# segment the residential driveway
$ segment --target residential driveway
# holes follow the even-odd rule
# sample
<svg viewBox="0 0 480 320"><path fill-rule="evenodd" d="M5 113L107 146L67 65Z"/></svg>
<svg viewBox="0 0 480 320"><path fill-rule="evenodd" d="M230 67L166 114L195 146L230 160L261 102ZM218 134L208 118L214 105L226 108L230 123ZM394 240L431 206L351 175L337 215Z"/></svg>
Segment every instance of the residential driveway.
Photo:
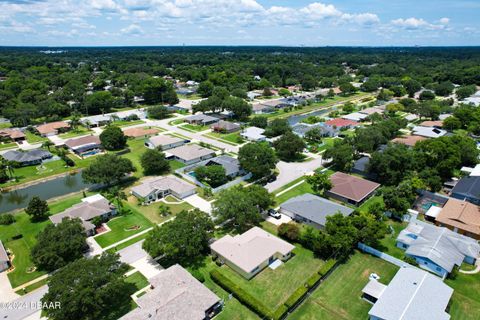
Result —
<svg viewBox="0 0 480 320"><path fill-rule="evenodd" d="M19 320L34 316L36 314L38 314L39 309L37 308L37 304L43 296L48 290L48 286L44 286L11 302L15 305L0 305L0 319L13 320Z"/></svg>
<svg viewBox="0 0 480 320"><path fill-rule="evenodd" d="M272 192L279 188L300 177L309 173L322 166L322 158L320 157L310 161L301 163L295 162L288 163L281 160L277 165L277 169L279 170L279 174L276 180L268 184L264 187L270 192Z"/></svg>
<svg viewBox="0 0 480 320"><path fill-rule="evenodd" d="M117 252L120 256L120 261L130 265L135 262L146 257L149 257L148 253L144 250L142 248L143 240L138 242L119 251Z"/></svg>
<svg viewBox="0 0 480 320"><path fill-rule="evenodd" d="M89 247L89 251L84 255L87 257L92 257L96 255L100 255L103 251L99 244L97 243L93 237L88 237L87 240L86 240Z"/></svg>
<svg viewBox="0 0 480 320"><path fill-rule="evenodd" d="M149 256L147 256L131 264L131 266L138 270L141 273L148 279L150 279L157 275L165 269L156 261Z"/></svg>
<svg viewBox="0 0 480 320"><path fill-rule="evenodd" d="M269 216L266 218L266 222L267 221L278 226L279 225L280 225L283 223L288 223L292 221L293 220L289 217L283 214L281 214L281 218L279 219L274 218L274 217Z"/></svg>
<svg viewBox="0 0 480 320"><path fill-rule="evenodd" d="M14 292L12 288L6 272L1 272L0 275L0 302L9 302L18 298L20 296Z"/></svg>
<svg viewBox="0 0 480 320"><path fill-rule="evenodd" d="M194 194L184 199L184 201L188 202L188 203L204 212L211 214L212 210L211 205L211 203L202 198L196 194Z"/></svg>

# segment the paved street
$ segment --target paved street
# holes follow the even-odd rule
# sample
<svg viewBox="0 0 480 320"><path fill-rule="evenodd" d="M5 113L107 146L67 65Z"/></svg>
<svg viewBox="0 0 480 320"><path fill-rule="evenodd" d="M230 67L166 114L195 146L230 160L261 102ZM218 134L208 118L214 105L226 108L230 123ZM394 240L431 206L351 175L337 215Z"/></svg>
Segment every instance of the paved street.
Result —
<svg viewBox="0 0 480 320"><path fill-rule="evenodd" d="M11 302L13 305L0 305L0 319L13 320L20 320L38 313L38 309L37 304L43 296L48 290L48 286L44 286Z"/></svg>
<svg viewBox="0 0 480 320"><path fill-rule="evenodd" d="M294 180L304 175L313 171L318 168L322 166L322 158L320 157L310 161L301 163L293 162L289 163L281 161L277 164L277 169L279 170L279 174L276 180L268 184L264 187L270 192L272 192Z"/></svg>

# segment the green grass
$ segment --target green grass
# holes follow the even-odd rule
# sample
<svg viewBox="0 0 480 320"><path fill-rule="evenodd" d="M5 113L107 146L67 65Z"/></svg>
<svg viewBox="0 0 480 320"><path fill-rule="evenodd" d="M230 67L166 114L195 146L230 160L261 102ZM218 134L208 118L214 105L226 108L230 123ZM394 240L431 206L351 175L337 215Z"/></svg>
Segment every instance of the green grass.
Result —
<svg viewBox="0 0 480 320"><path fill-rule="evenodd" d="M296 187L280 195L275 198L276 204L279 205L284 202L291 198L307 193L314 193L311 187L312 186L305 181Z"/></svg>
<svg viewBox="0 0 480 320"><path fill-rule="evenodd" d="M288 260L283 264L274 270L267 267L253 278L248 281L232 269L225 265L217 269L231 280L255 297L261 301L271 309L274 310L286 301L291 294L300 286L302 286L309 277L319 270L325 261L315 258L313 252L302 247L298 243L293 251L294 256Z"/></svg>
<svg viewBox="0 0 480 320"><path fill-rule="evenodd" d="M399 234L402 230L406 228L407 224L391 220L387 220L387 224L393 228L394 232L385 236L380 242L378 248L380 250L383 252L393 256L399 259L403 260L405 250L403 250L400 248L396 247L396 240Z"/></svg>
<svg viewBox="0 0 480 320"><path fill-rule="evenodd" d="M181 200L180 200L177 198L171 195L167 195L164 199L169 202L175 202L180 203L183 201Z"/></svg>
<svg viewBox="0 0 480 320"><path fill-rule="evenodd" d="M171 218L175 215L184 210L190 210L194 208L188 202L183 202L176 204L166 204L163 202L156 202L149 205L144 206L138 204L138 200L133 196L128 197L128 205L133 209L139 212L149 220L153 223L157 224L165 221ZM170 208L172 215L164 217L159 214L159 206L163 204Z"/></svg>
<svg viewBox="0 0 480 320"><path fill-rule="evenodd" d="M139 138L135 139L130 139L127 141L127 145L130 150L130 152L123 155L121 156L130 160L133 164L136 169L136 171L134 174L135 177L142 177L143 175L143 170L140 161L141 156L147 149L144 144L145 143L143 138Z"/></svg>
<svg viewBox="0 0 480 320"><path fill-rule="evenodd" d="M126 202L125 201L124 206L132 211L128 214L113 218L107 224L111 231L101 235L95 237L96 242L103 248L113 244L121 240L136 234L154 225L151 222L133 207ZM134 226L139 226L139 228L134 230L128 229Z"/></svg>
<svg viewBox="0 0 480 320"><path fill-rule="evenodd" d="M372 196L359 207L359 211L365 212L369 212L369 208L373 205L377 203L382 204L384 204L383 197L381 196Z"/></svg>
<svg viewBox="0 0 480 320"><path fill-rule="evenodd" d="M34 266L30 256L30 250L36 243L36 237L47 225L51 223L49 219L39 222L31 222L29 217L23 210L15 215L16 223L6 226L0 224L0 239L3 243L5 247L11 250L15 256L13 261L14 271L7 274L13 288L17 287L36 278L45 274L45 272L41 271L28 272L28 269ZM64 199L49 203L50 213L55 214L63 211L67 208L81 201L82 194L77 194ZM24 237L12 241L12 237L20 234Z"/></svg>
<svg viewBox="0 0 480 320"><path fill-rule="evenodd" d="M17 144L13 142L8 142L6 143L0 143L0 150L8 149L17 147Z"/></svg>
<svg viewBox="0 0 480 320"><path fill-rule="evenodd" d="M113 248L108 249L107 252L111 253L115 253L122 249L123 249L140 241L144 240L148 236L149 232L147 232L131 239L118 245Z"/></svg>
<svg viewBox="0 0 480 320"><path fill-rule="evenodd" d="M224 142L225 143L233 145L237 145L241 144L245 142L245 140L241 137L239 132L236 132L225 134L220 133L216 132L210 132L212 133L203 134L207 137Z"/></svg>
<svg viewBox="0 0 480 320"><path fill-rule="evenodd" d="M117 120L119 121L115 121L111 124L118 126L119 127L126 127L135 125L140 124L147 123L143 120L135 120L131 121L121 120Z"/></svg>
<svg viewBox="0 0 480 320"><path fill-rule="evenodd" d="M459 273L456 279L446 279L445 283L454 289L454 293L451 300L450 313L453 320L471 320L478 319L478 315L480 314L480 297L477 292L480 292L480 273L474 274L465 274Z"/></svg>
<svg viewBox="0 0 480 320"><path fill-rule="evenodd" d="M47 284L48 282L48 278L45 278L30 285L22 289L16 291L14 292L22 296L35 290Z"/></svg>
<svg viewBox="0 0 480 320"><path fill-rule="evenodd" d="M12 126L12 124L8 122L6 123L0 123L0 129L11 128Z"/></svg>
<svg viewBox="0 0 480 320"><path fill-rule="evenodd" d="M82 126L79 126L73 130L60 134L58 136L63 139L67 139L76 137L84 135L87 135L94 132L91 130L87 128Z"/></svg>
<svg viewBox="0 0 480 320"><path fill-rule="evenodd" d="M187 140L191 140L190 138L186 136L175 132L176 133L171 133L165 134L172 137L175 137Z"/></svg>
<svg viewBox="0 0 480 320"><path fill-rule="evenodd" d="M48 140L48 138L42 137L39 135L34 134L27 130L26 129L24 133L26 137L27 142L31 144L39 143L43 143L44 141Z"/></svg>
<svg viewBox="0 0 480 320"><path fill-rule="evenodd" d="M372 256L357 252L344 264L339 266L312 294L289 318L293 320L334 319L368 319L368 312L372 305L361 298L363 288L368 282L369 275L374 272L380 275L380 283L388 284L398 270L398 267L380 259Z"/></svg>
<svg viewBox="0 0 480 320"><path fill-rule="evenodd" d="M168 123L170 125L175 126L173 125L178 125L184 123L184 120L182 119L175 119L177 120L173 120Z"/></svg>
<svg viewBox="0 0 480 320"><path fill-rule="evenodd" d="M230 300L230 294L216 284L210 277L209 272L218 268L208 255L208 257L206 257L202 266L197 270L202 273L205 278L205 282L203 284L213 292L219 297L225 301L224 309L214 318L217 320L255 320L260 319L258 316L242 304L235 298L232 297ZM192 267L187 270L192 271Z"/></svg>
<svg viewBox="0 0 480 320"><path fill-rule="evenodd" d="M200 125L184 124L185 125L181 125L178 127L184 130L192 132L198 132L207 130L211 127L207 125L205 126Z"/></svg>
<svg viewBox="0 0 480 320"><path fill-rule="evenodd" d="M149 282L148 282L147 278L138 271L134 273L125 278L125 282L129 283L134 284L137 289L137 291L149 286Z"/></svg>
<svg viewBox="0 0 480 320"><path fill-rule="evenodd" d="M171 160L169 161L170 167L172 172L176 170L184 167L185 165L185 164L177 160Z"/></svg>

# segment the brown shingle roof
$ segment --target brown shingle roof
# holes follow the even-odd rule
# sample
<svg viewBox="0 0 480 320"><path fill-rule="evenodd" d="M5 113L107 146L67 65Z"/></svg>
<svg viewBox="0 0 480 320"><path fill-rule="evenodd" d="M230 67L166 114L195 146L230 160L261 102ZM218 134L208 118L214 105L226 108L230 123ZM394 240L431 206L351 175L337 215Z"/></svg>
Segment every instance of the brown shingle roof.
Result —
<svg viewBox="0 0 480 320"><path fill-rule="evenodd" d="M332 187L329 192L354 201L359 202L370 194L380 186L380 184L374 182L340 172L335 172L330 178L332 183Z"/></svg>
<svg viewBox="0 0 480 320"><path fill-rule="evenodd" d="M420 123L420 126L431 127L441 127L443 126L443 122L442 120L439 120L435 121L422 121L424 122Z"/></svg>
<svg viewBox="0 0 480 320"><path fill-rule="evenodd" d="M6 129L0 129L0 135L7 136L11 138L12 139L25 138L25 134L21 131L17 129L4 128Z"/></svg>
<svg viewBox="0 0 480 320"><path fill-rule="evenodd" d="M447 202L438 216L437 215L436 221L442 224L458 228L459 229L464 230L477 235L480 235L480 206L475 205L469 202L450 198Z"/></svg>
<svg viewBox="0 0 480 320"><path fill-rule="evenodd" d="M55 132L59 129L64 128L69 128L70 126L69 124L63 121L59 121L55 122L52 122L37 126L37 131L41 134L46 134L50 133Z"/></svg>
<svg viewBox="0 0 480 320"><path fill-rule="evenodd" d="M98 136L94 136L93 135L89 136L86 136L78 138L70 139L65 142L65 145L70 148L74 148L80 146L88 144L101 144L100 138Z"/></svg>
<svg viewBox="0 0 480 320"><path fill-rule="evenodd" d="M427 139L426 137L411 135L410 136L400 137L398 137L392 140L393 143L398 143L413 147L418 141L422 141Z"/></svg>

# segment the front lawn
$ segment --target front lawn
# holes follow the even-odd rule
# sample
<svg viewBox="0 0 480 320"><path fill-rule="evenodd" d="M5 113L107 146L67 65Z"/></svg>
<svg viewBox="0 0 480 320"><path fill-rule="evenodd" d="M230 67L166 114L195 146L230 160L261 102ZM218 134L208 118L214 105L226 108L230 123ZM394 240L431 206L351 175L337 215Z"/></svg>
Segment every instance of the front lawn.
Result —
<svg viewBox="0 0 480 320"><path fill-rule="evenodd" d="M181 125L178 127L184 130L192 132L198 132L207 130L211 127L207 125L205 126L200 125L184 124L185 125Z"/></svg>
<svg viewBox="0 0 480 320"><path fill-rule="evenodd" d="M138 271L134 273L125 278L125 282L129 283L134 284L137 290L137 291L142 289L148 286L150 284L149 283L146 277Z"/></svg>
<svg viewBox="0 0 480 320"><path fill-rule="evenodd" d="M30 250L36 243L36 237L47 225L51 223L49 219L39 222L31 222L29 217L23 210L15 215L16 222L10 225L0 225L0 239L6 248L10 249L13 253L14 257L13 264L15 270L7 274L13 288L17 287L38 277L45 274L45 272L32 269L34 266L30 256ZM49 202L50 213L55 214L63 211L67 208L81 201L82 194L76 194L76 195L53 202ZM18 239L14 240L11 238L18 235L22 236Z"/></svg>
<svg viewBox="0 0 480 320"><path fill-rule="evenodd" d="M166 204L163 202L157 202L147 205L139 205L136 197L130 196L128 199L128 205L135 210L141 213L145 217L152 222L156 224L163 222L171 218L183 210L190 210L194 208L188 202L183 202L175 204ZM168 216L164 217L159 214L159 206L162 204L170 208L172 214Z"/></svg>
<svg viewBox="0 0 480 320"><path fill-rule="evenodd" d="M24 133L28 142L28 143L33 144L38 143L42 143L47 140L49 139L39 135L29 132L31 131L25 130Z"/></svg>
<svg viewBox="0 0 480 320"><path fill-rule="evenodd" d="M241 144L245 142L245 140L241 137L239 132L228 133L226 134L215 132L209 132L211 133L203 134L207 137L229 144L233 145L237 145Z"/></svg>
<svg viewBox="0 0 480 320"><path fill-rule="evenodd" d="M276 204L279 205L291 198L298 196L303 194L310 193L314 194L310 184L308 184L304 179L302 183L286 192L275 198Z"/></svg>
<svg viewBox="0 0 480 320"><path fill-rule="evenodd" d="M87 128L82 126L78 126L78 127L74 129L64 133L57 135L61 138L64 139L68 139L80 136L87 135L94 132L91 130Z"/></svg>
<svg viewBox="0 0 480 320"><path fill-rule="evenodd" d="M385 261L369 255L356 252L346 263L339 266L304 302L297 310L290 315L289 319L295 320L333 319L367 319L369 310L371 309L372 305L361 298L362 293L361 291L368 282L368 278L371 273L376 273L381 277L380 282L388 284L398 270L398 267Z"/></svg>
<svg viewBox="0 0 480 320"><path fill-rule="evenodd" d="M119 121L115 121L111 124L118 126L119 127L126 127L145 123L145 121L143 120L134 120L130 121L122 120L117 120Z"/></svg>
<svg viewBox="0 0 480 320"><path fill-rule="evenodd" d="M253 278L248 281L232 269L225 265L217 269L227 277L260 301L261 301L272 310L276 309L287 300L287 298L311 276L317 272L324 263L324 261L314 257L313 252L304 248L300 244L295 244L296 247L293 252L294 256L274 270L267 267Z"/></svg>
<svg viewBox="0 0 480 320"><path fill-rule="evenodd" d="M13 142L8 142L4 143L0 143L0 150L10 149L13 148L17 147L17 144Z"/></svg>
<svg viewBox="0 0 480 320"><path fill-rule="evenodd" d="M153 224L139 212L135 208L131 206L127 203L123 203L125 207L131 210L131 212L111 219L107 224L111 230L105 233L95 237L96 242L102 247L106 247L126 238L136 234L144 230L153 226Z"/></svg>

